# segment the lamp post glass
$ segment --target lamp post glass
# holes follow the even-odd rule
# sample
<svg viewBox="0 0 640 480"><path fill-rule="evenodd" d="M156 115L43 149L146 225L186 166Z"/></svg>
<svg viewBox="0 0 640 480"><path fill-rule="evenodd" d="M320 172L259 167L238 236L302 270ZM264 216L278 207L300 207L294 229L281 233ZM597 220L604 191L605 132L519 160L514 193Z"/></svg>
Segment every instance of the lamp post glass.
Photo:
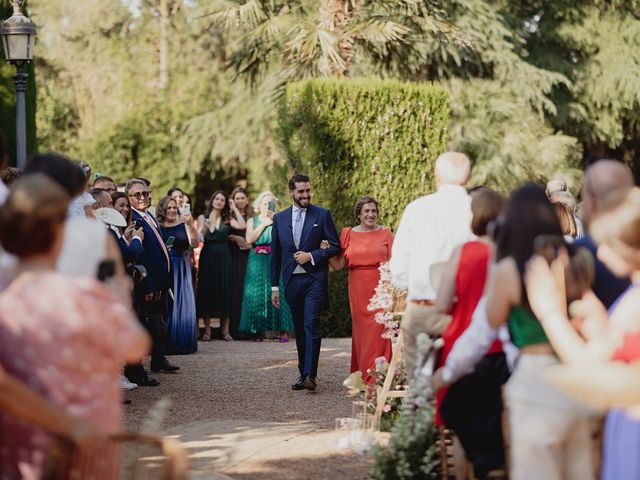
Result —
<svg viewBox="0 0 640 480"><path fill-rule="evenodd" d="M32 20L22 14L21 7L23 0L12 0L13 15L2 23L0 27L0 35L2 39L6 60L18 66L31 62L33 58L33 54L36 32L36 27Z"/></svg>

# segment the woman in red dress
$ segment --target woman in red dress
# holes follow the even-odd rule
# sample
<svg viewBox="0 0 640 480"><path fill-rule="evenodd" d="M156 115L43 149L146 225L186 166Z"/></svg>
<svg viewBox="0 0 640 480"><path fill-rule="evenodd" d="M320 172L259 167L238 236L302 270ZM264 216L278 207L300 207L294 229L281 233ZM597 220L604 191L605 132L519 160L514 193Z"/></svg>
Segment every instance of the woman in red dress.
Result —
<svg viewBox="0 0 640 480"><path fill-rule="evenodd" d="M393 235L390 230L377 224L378 214L378 203L373 197L365 196L357 201L354 211L358 225L352 228L348 226L342 230L340 237L342 253L329 261L333 269L340 270L346 266L350 269L348 278L350 307L352 318L352 351L351 372L361 371L364 382L372 384L375 378L369 374L369 370L375 371L375 359L384 356L389 362L392 353L390 340L381 337L385 327L374 320L375 312L369 311L368 307L380 277L378 269L380 264L389 260L393 241Z"/></svg>

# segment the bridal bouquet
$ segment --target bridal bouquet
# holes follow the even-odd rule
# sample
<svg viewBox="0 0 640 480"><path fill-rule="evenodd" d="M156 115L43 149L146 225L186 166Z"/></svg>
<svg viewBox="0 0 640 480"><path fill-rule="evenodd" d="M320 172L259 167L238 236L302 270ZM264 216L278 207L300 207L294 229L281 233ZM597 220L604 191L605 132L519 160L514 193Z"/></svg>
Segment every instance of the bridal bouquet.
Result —
<svg viewBox="0 0 640 480"><path fill-rule="evenodd" d="M379 265L380 278L374 294L368 306L369 311L376 312L374 318L377 323L385 326L382 338L394 339L398 336L400 327L399 322L401 312L403 309L403 294L392 283L389 262L384 262Z"/></svg>

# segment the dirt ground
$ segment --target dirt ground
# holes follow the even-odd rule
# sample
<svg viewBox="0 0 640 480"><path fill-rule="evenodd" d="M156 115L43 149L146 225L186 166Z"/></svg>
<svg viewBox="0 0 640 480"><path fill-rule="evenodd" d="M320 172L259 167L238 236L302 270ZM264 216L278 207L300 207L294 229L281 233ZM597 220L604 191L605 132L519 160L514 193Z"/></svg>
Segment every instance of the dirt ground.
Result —
<svg viewBox="0 0 640 480"><path fill-rule="evenodd" d="M292 391L290 387L297 375L295 343L225 341L199 342L197 354L171 357L171 362L182 367L176 374L152 374L162 384L158 387L141 387L126 394L133 404L126 406L126 427L131 430L139 429L154 404L162 398L171 400L158 433L180 440L190 453L193 478L274 479L366 479L372 463L372 458L339 449L337 436L334 430L336 417L351 416L353 400L342 383L349 373L351 339L324 339L321 350L317 392Z"/></svg>

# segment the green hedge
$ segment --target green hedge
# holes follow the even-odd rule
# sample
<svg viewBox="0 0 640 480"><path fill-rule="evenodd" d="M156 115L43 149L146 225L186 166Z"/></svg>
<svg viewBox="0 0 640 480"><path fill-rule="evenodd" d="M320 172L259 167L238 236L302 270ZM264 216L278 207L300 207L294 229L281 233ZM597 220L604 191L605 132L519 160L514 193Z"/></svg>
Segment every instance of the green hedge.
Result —
<svg viewBox="0 0 640 480"><path fill-rule="evenodd" d="M353 207L358 197L370 194L380 201L381 223L392 227L396 226L406 205L415 198L434 190L433 166L435 158L446 149L449 102L447 91L436 85L372 79L317 79L293 83L288 86L279 105L278 119L280 140L291 166L311 176L314 203L331 209L339 229L354 224ZM323 333L327 336L350 336L350 320L345 272L332 272L330 279L330 307L323 320Z"/></svg>

